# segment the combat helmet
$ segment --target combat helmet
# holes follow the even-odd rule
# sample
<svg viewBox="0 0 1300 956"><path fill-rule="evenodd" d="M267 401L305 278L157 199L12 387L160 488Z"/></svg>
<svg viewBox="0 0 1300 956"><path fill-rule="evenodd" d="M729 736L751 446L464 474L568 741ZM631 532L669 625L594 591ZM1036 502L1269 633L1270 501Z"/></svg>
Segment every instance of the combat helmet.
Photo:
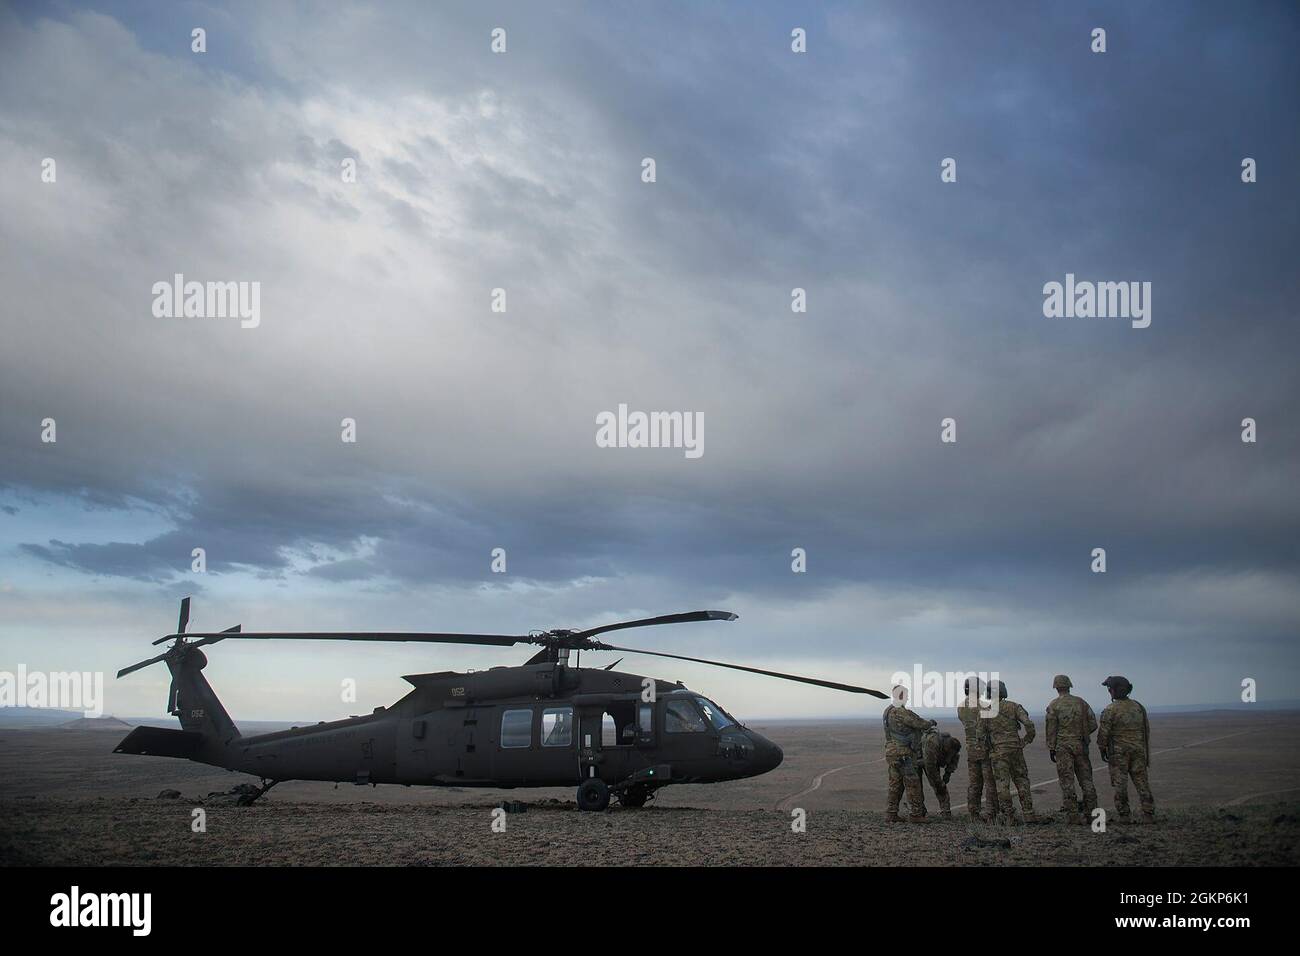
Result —
<svg viewBox="0 0 1300 956"><path fill-rule="evenodd" d="M1069 690L1072 686L1072 681L1067 675L1059 674L1053 678L1052 685L1054 689L1063 690Z"/></svg>
<svg viewBox="0 0 1300 956"><path fill-rule="evenodd" d="M1126 677L1115 675L1107 678L1102 684L1112 690L1115 697L1119 699L1127 698L1132 691L1133 687L1131 683Z"/></svg>

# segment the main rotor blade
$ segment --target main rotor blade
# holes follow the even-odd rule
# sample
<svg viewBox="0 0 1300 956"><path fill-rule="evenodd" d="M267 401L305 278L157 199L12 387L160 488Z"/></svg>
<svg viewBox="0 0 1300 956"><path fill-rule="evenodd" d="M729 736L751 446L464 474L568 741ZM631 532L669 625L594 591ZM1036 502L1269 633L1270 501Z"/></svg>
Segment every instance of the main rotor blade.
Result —
<svg viewBox="0 0 1300 956"><path fill-rule="evenodd" d="M228 639L291 640L339 640L385 642L453 643L500 646L511 646L522 643L531 643L532 639L526 636L408 632L224 632L208 633L196 632L185 636L196 640L191 646ZM182 636L174 633L160 639L156 643Z"/></svg>
<svg viewBox="0 0 1300 956"><path fill-rule="evenodd" d="M577 638L584 638L616 630L639 627L716 620L733 621L738 619L738 615L729 611L711 610L703 610L661 616L638 620L615 623L575 632L571 636Z"/></svg>
<svg viewBox="0 0 1300 956"><path fill-rule="evenodd" d="M119 678L150 665L162 661L167 657L166 653L147 660L142 661L118 671L116 676Z"/></svg>
<svg viewBox="0 0 1300 956"><path fill-rule="evenodd" d="M712 665L819 686L854 693L868 694L881 699L889 699L889 695L872 689L846 684L728 663L660 652L605 645L602 649L675 659Z"/></svg>
<svg viewBox="0 0 1300 956"><path fill-rule="evenodd" d="M187 595L181 602L178 626L178 633L185 633L188 624L190 613L190 605L191 599Z"/></svg>

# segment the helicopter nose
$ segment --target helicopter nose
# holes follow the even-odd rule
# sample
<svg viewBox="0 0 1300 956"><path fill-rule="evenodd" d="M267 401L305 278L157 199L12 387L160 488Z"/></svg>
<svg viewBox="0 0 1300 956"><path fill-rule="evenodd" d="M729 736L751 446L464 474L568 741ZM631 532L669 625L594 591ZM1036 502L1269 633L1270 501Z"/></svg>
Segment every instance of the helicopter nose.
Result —
<svg viewBox="0 0 1300 956"><path fill-rule="evenodd" d="M778 767L783 761L783 752L779 746L756 732L750 731L749 734L754 744L755 750L752 762L755 774L766 773Z"/></svg>

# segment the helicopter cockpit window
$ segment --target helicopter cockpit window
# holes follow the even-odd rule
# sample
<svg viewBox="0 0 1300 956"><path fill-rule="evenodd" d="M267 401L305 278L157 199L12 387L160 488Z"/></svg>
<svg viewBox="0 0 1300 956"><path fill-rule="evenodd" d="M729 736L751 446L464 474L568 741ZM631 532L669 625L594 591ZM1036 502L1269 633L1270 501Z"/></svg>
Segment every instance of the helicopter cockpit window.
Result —
<svg viewBox="0 0 1300 956"><path fill-rule="evenodd" d="M683 699L668 700L665 709L665 732L673 733L704 732L707 728L704 720L689 700Z"/></svg>
<svg viewBox="0 0 1300 956"><path fill-rule="evenodd" d="M505 710L502 716L500 743L501 748L526 748L532 745L532 727L533 711L529 709Z"/></svg>
<svg viewBox="0 0 1300 956"><path fill-rule="evenodd" d="M573 709L569 707L543 709L542 715L542 745L548 747L566 747L571 746L573 738Z"/></svg>
<svg viewBox="0 0 1300 956"><path fill-rule="evenodd" d="M696 697L696 702L714 728L718 730L722 730L736 723L716 705L704 698Z"/></svg>

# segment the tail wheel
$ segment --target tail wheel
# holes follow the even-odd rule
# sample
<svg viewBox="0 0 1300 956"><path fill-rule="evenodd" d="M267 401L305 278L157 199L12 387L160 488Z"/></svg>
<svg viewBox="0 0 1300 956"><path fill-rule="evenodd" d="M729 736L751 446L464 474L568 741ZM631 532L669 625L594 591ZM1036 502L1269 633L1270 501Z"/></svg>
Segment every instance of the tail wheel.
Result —
<svg viewBox="0 0 1300 956"><path fill-rule="evenodd" d="M610 800L610 793L606 784L598 778L589 778L580 785L577 791L577 805L580 810L598 812L603 811L608 807Z"/></svg>
<svg viewBox="0 0 1300 956"><path fill-rule="evenodd" d="M650 796L650 789L644 786L637 785L629 787L621 792L619 796L619 801L621 807L628 808L643 808Z"/></svg>

